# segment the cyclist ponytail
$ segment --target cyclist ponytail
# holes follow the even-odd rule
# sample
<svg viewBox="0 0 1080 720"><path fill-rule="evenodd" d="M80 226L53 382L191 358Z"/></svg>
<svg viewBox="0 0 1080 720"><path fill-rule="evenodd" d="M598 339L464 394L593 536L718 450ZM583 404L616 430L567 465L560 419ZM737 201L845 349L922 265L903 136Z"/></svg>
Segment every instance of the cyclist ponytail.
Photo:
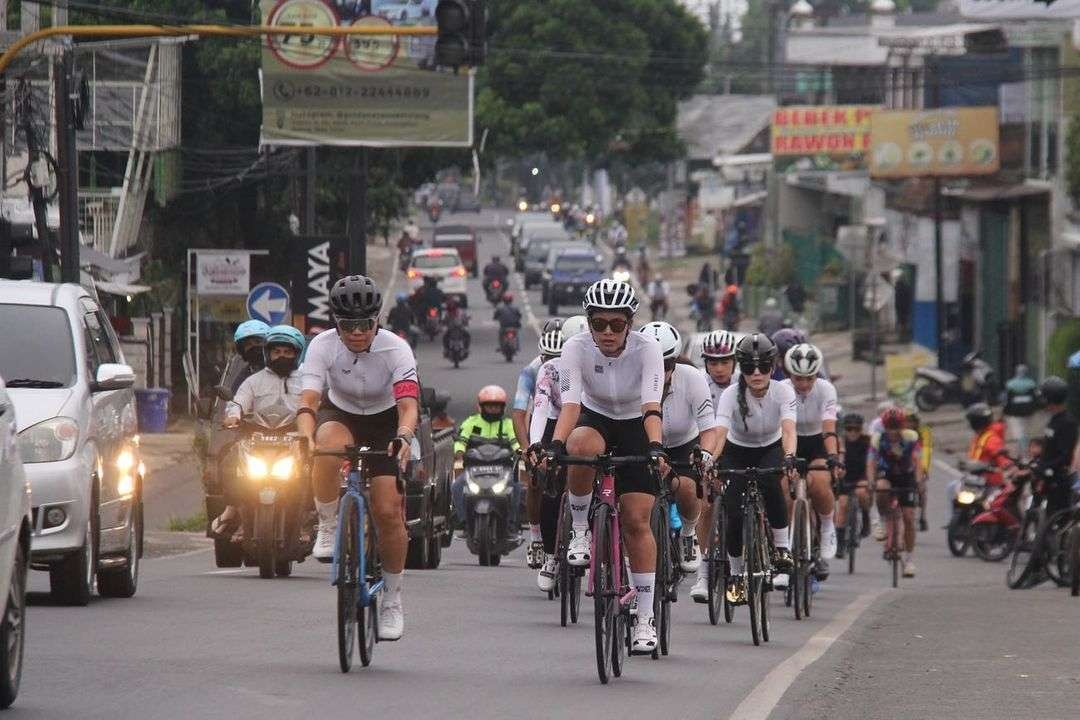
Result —
<svg viewBox="0 0 1080 720"><path fill-rule="evenodd" d="M738 406L743 419L744 429L749 432L747 419L750 413L749 406L746 398L747 384L744 374L740 373L738 377Z"/></svg>

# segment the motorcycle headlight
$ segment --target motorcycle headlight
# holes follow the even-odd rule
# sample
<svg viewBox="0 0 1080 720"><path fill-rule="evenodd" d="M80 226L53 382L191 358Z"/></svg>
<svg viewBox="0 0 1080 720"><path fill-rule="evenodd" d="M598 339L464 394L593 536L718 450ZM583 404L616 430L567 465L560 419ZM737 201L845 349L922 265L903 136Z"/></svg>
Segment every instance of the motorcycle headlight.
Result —
<svg viewBox="0 0 1080 720"><path fill-rule="evenodd" d="M266 462L260 457L253 455L248 455L245 462L246 474L250 479L263 479L269 474L269 468Z"/></svg>
<svg viewBox="0 0 1080 720"><path fill-rule="evenodd" d="M467 480L467 488L470 494L480 494L480 486L472 480Z"/></svg>
<svg viewBox="0 0 1080 720"><path fill-rule="evenodd" d="M72 456L78 444L79 430L77 423L72 418L58 417L47 420L25 429L18 436L18 444L21 460L26 463L56 462L66 460Z"/></svg>
<svg viewBox="0 0 1080 720"><path fill-rule="evenodd" d="M957 496L957 503L964 505L969 505L975 502L977 496L974 492L965 489L960 491Z"/></svg>
<svg viewBox="0 0 1080 720"><path fill-rule="evenodd" d="M494 494L502 494L507 488L509 481L508 479L504 479L494 484L491 489Z"/></svg>
<svg viewBox="0 0 1080 720"><path fill-rule="evenodd" d="M128 449L123 449L117 456L115 463L117 469L122 472L129 472L135 465L135 458L133 453Z"/></svg>
<svg viewBox="0 0 1080 720"><path fill-rule="evenodd" d="M292 477L295 464L294 459L291 455L280 458L273 463L270 473L273 478L280 480L286 480Z"/></svg>

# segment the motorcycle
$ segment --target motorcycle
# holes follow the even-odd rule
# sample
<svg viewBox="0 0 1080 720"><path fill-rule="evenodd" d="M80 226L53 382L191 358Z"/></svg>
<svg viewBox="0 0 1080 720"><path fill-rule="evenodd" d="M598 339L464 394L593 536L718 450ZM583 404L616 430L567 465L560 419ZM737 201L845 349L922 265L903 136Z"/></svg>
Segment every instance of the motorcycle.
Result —
<svg viewBox="0 0 1080 720"><path fill-rule="evenodd" d="M486 442L467 448L464 459L465 489L466 544L470 551L477 555L481 566L498 566L502 556L511 552L522 543L521 535L510 525L516 461L513 452L504 444Z"/></svg>
<svg viewBox="0 0 1080 720"><path fill-rule="evenodd" d="M456 323L451 325L446 329L444 356L453 362L455 369L459 367L461 362L468 357L469 352L465 337L465 331L462 325Z"/></svg>
<svg viewBox="0 0 1080 720"><path fill-rule="evenodd" d="M499 350L505 357L508 362L512 362L514 356L519 350L519 345L518 328L511 327L507 327L500 330Z"/></svg>
<svg viewBox="0 0 1080 720"><path fill-rule="evenodd" d="M312 551L317 523L308 477L307 451L305 438L288 430L293 425L291 418L287 423L277 422L273 418L258 414L241 424L245 436L238 444L236 483L243 488L241 510L243 529L243 548L248 564L257 564L260 578L287 577L291 574L293 562L302 562Z"/></svg>
<svg viewBox="0 0 1080 720"><path fill-rule="evenodd" d="M406 273L411 262L413 251L413 247L411 243L405 246L399 253L399 270L404 273Z"/></svg>
<svg viewBox="0 0 1080 720"><path fill-rule="evenodd" d="M952 514L947 529L947 544L950 551L956 557L963 557L974 542L974 534L972 528L972 521L983 509L986 499L990 490L983 476L997 470L986 463L961 462L960 469L965 473L957 486L957 490L954 496Z"/></svg>
<svg viewBox="0 0 1080 720"><path fill-rule="evenodd" d="M505 283L498 278L493 278L485 283L484 288L486 297L492 306L497 306L501 301L502 297L505 292Z"/></svg>
<svg viewBox="0 0 1080 720"><path fill-rule="evenodd" d="M417 332L410 327L409 329L400 328L393 330L396 335L407 342L411 348L415 349L418 341L418 337Z"/></svg>
<svg viewBox="0 0 1080 720"><path fill-rule="evenodd" d="M939 368L926 366L917 368L914 376L915 394L915 402L919 409L925 412L930 412L947 403L957 403L964 407L977 402L986 402L993 405L996 382L992 366L980 357L979 352L972 352L963 358L961 376Z"/></svg>
<svg viewBox="0 0 1080 720"><path fill-rule="evenodd" d="M437 223L441 215L441 205L437 204L430 204L428 207L428 215L430 220L433 224Z"/></svg>
<svg viewBox="0 0 1080 720"><path fill-rule="evenodd" d="M976 515L972 520L975 554L987 562L1000 561L1011 555L1018 540L1021 526L1024 480L1020 478L1011 480L984 504L984 511ZM1025 463L1017 463L1021 469L1029 469L1032 465Z"/></svg>
<svg viewBox="0 0 1080 720"><path fill-rule="evenodd" d="M431 341L439 335L441 328L441 313L439 308L431 307L423 314L420 325L420 329Z"/></svg>

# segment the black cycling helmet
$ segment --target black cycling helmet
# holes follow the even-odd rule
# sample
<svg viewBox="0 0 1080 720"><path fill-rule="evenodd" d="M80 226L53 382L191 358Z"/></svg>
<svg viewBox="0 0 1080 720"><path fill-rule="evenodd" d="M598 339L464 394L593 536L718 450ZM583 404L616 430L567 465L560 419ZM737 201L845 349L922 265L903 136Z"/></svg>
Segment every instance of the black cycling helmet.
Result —
<svg viewBox="0 0 1080 720"><path fill-rule="evenodd" d="M1066 381L1057 376L1048 376L1041 384L1039 390L1045 402L1049 404L1064 404L1068 396L1069 387Z"/></svg>
<svg viewBox="0 0 1080 720"><path fill-rule="evenodd" d="M736 361L740 364L749 363L757 363L763 360L775 361L778 353L776 345L766 334L754 332L746 335L737 343L735 354Z"/></svg>
<svg viewBox="0 0 1080 720"><path fill-rule="evenodd" d="M845 429L850 428L855 428L862 430L865 424L865 418L859 413L852 412L844 415L842 421L842 425Z"/></svg>
<svg viewBox="0 0 1080 720"><path fill-rule="evenodd" d="M776 331L772 334L771 339L777 348L778 356L782 358L786 356L787 352L796 345L803 344L808 342L807 336L805 332L797 328L787 327Z"/></svg>
<svg viewBox="0 0 1080 720"><path fill-rule="evenodd" d="M358 319L373 318L379 314L382 304L382 293L369 277L361 275L351 275L339 279L332 288L329 294L329 302L335 317L340 318Z"/></svg>
<svg viewBox="0 0 1080 720"><path fill-rule="evenodd" d="M987 403L981 402L970 405L965 412L965 416L973 430L977 432L983 430L990 424L993 419L993 411Z"/></svg>

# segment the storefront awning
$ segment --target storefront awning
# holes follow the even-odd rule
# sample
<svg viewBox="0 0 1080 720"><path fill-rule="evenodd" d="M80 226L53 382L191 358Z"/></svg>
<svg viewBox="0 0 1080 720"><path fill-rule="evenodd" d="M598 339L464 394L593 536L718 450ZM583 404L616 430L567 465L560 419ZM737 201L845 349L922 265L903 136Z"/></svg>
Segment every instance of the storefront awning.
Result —
<svg viewBox="0 0 1080 720"><path fill-rule="evenodd" d="M150 286L95 280L94 285L99 292L120 296L130 296L150 291L152 289Z"/></svg>
<svg viewBox="0 0 1080 720"><path fill-rule="evenodd" d="M990 202L1016 200L1050 193L1051 189L1046 186L1028 183L1017 183L1019 184L957 188L942 188L942 195L972 202Z"/></svg>

